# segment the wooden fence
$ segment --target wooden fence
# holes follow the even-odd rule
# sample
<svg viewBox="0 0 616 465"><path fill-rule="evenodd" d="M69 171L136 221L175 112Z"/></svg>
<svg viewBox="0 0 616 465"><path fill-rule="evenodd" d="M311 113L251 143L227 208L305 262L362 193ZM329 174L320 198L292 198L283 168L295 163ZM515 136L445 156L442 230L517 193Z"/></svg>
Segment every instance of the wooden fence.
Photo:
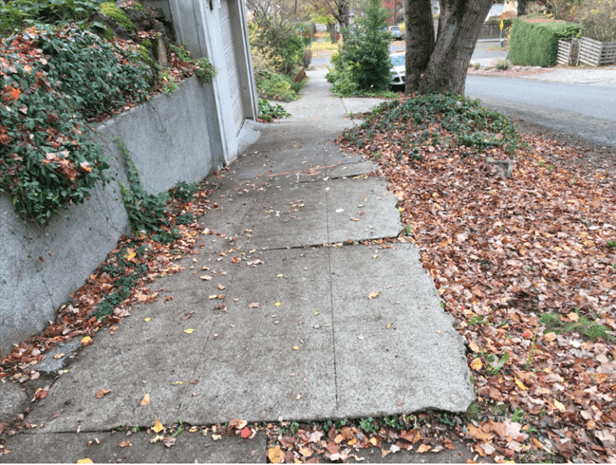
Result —
<svg viewBox="0 0 616 465"><path fill-rule="evenodd" d="M581 39L578 61L593 66L601 66L616 63L616 42L601 42L585 37Z"/></svg>
<svg viewBox="0 0 616 465"><path fill-rule="evenodd" d="M560 40L558 44L557 62L562 65L576 65L578 56L579 46L579 42L577 39L573 39L570 41L566 41Z"/></svg>

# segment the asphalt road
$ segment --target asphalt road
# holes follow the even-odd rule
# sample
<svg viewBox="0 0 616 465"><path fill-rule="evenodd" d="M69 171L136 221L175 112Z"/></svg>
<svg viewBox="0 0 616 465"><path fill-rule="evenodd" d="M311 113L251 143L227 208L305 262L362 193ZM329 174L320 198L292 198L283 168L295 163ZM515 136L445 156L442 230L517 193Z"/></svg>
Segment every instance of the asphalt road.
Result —
<svg viewBox="0 0 616 465"><path fill-rule="evenodd" d="M572 134L602 145L616 146L616 88L611 87L583 84L574 84L494 77L467 76L465 95L481 100L484 106L498 110L510 116L540 124L554 130Z"/></svg>
<svg viewBox="0 0 616 465"><path fill-rule="evenodd" d="M574 135L601 145L616 146L616 87L577 83L545 82L528 79L520 79L480 76L467 76L465 95L481 100L484 106L501 111L510 116L539 124L551 129ZM507 52L487 49L498 45L498 41L479 41L470 62L478 62L487 65L506 58ZM390 52L404 51L404 41L391 42ZM328 64L328 57L323 57L321 65Z"/></svg>

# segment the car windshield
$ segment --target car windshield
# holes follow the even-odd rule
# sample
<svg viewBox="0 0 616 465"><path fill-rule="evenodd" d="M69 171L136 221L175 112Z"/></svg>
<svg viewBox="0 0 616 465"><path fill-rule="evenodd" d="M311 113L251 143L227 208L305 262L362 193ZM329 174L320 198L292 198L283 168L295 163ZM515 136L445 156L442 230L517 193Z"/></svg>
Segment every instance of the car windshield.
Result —
<svg viewBox="0 0 616 465"><path fill-rule="evenodd" d="M404 66L405 64L405 57L404 55L400 55L398 56L390 56L390 59L393 67L400 66Z"/></svg>

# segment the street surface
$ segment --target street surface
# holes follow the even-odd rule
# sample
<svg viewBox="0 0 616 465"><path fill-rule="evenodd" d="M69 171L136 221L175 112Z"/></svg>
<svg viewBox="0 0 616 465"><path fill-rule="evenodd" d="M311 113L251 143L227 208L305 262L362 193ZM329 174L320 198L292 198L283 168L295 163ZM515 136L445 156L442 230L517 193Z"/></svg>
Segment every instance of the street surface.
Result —
<svg viewBox="0 0 616 465"><path fill-rule="evenodd" d="M498 110L508 115L542 125L554 130L570 133L598 144L616 146L616 87L612 87L584 84L552 82L540 82L534 80L479 76L467 76L465 95L480 99L486 107Z"/></svg>
<svg viewBox="0 0 616 465"><path fill-rule="evenodd" d="M523 78L514 78L468 75L466 83L466 95L481 100L484 106L503 112L509 116L545 126L550 129L571 134L601 145L616 146L616 80L608 76L612 73L616 76L616 71L603 68L595 69L571 69L545 74L528 75ZM471 64L479 64L483 68L494 65L508 56L507 51L489 49L498 46L499 40L480 40L477 45L471 59ZM405 48L405 41L395 41L390 44L390 53L403 52ZM313 60L314 67L329 66L329 57L318 57Z"/></svg>

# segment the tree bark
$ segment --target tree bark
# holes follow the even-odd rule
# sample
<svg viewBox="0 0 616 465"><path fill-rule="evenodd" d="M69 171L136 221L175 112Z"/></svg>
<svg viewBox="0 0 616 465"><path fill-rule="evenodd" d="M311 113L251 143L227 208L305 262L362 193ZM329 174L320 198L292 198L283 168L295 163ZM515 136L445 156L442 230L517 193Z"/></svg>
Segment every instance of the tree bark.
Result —
<svg viewBox="0 0 616 465"><path fill-rule="evenodd" d="M465 81L471 57L477 42L481 27L494 0L441 0L441 24L439 24L439 35L424 74L419 85L419 92L424 93L438 93L451 91L464 95ZM411 44L407 41L407 51Z"/></svg>
<svg viewBox="0 0 616 465"><path fill-rule="evenodd" d="M405 85L405 93L408 95L414 92L418 89L421 76L427 68L432 53L435 45L435 33L430 0L406 0L405 12L406 36L406 41L405 66L406 70Z"/></svg>
<svg viewBox="0 0 616 465"><path fill-rule="evenodd" d="M335 23L331 24L327 24L326 26L331 38L331 43L337 43L336 27Z"/></svg>
<svg viewBox="0 0 616 465"><path fill-rule="evenodd" d="M528 0L518 0L517 12L517 16L522 16L527 14L526 11Z"/></svg>

